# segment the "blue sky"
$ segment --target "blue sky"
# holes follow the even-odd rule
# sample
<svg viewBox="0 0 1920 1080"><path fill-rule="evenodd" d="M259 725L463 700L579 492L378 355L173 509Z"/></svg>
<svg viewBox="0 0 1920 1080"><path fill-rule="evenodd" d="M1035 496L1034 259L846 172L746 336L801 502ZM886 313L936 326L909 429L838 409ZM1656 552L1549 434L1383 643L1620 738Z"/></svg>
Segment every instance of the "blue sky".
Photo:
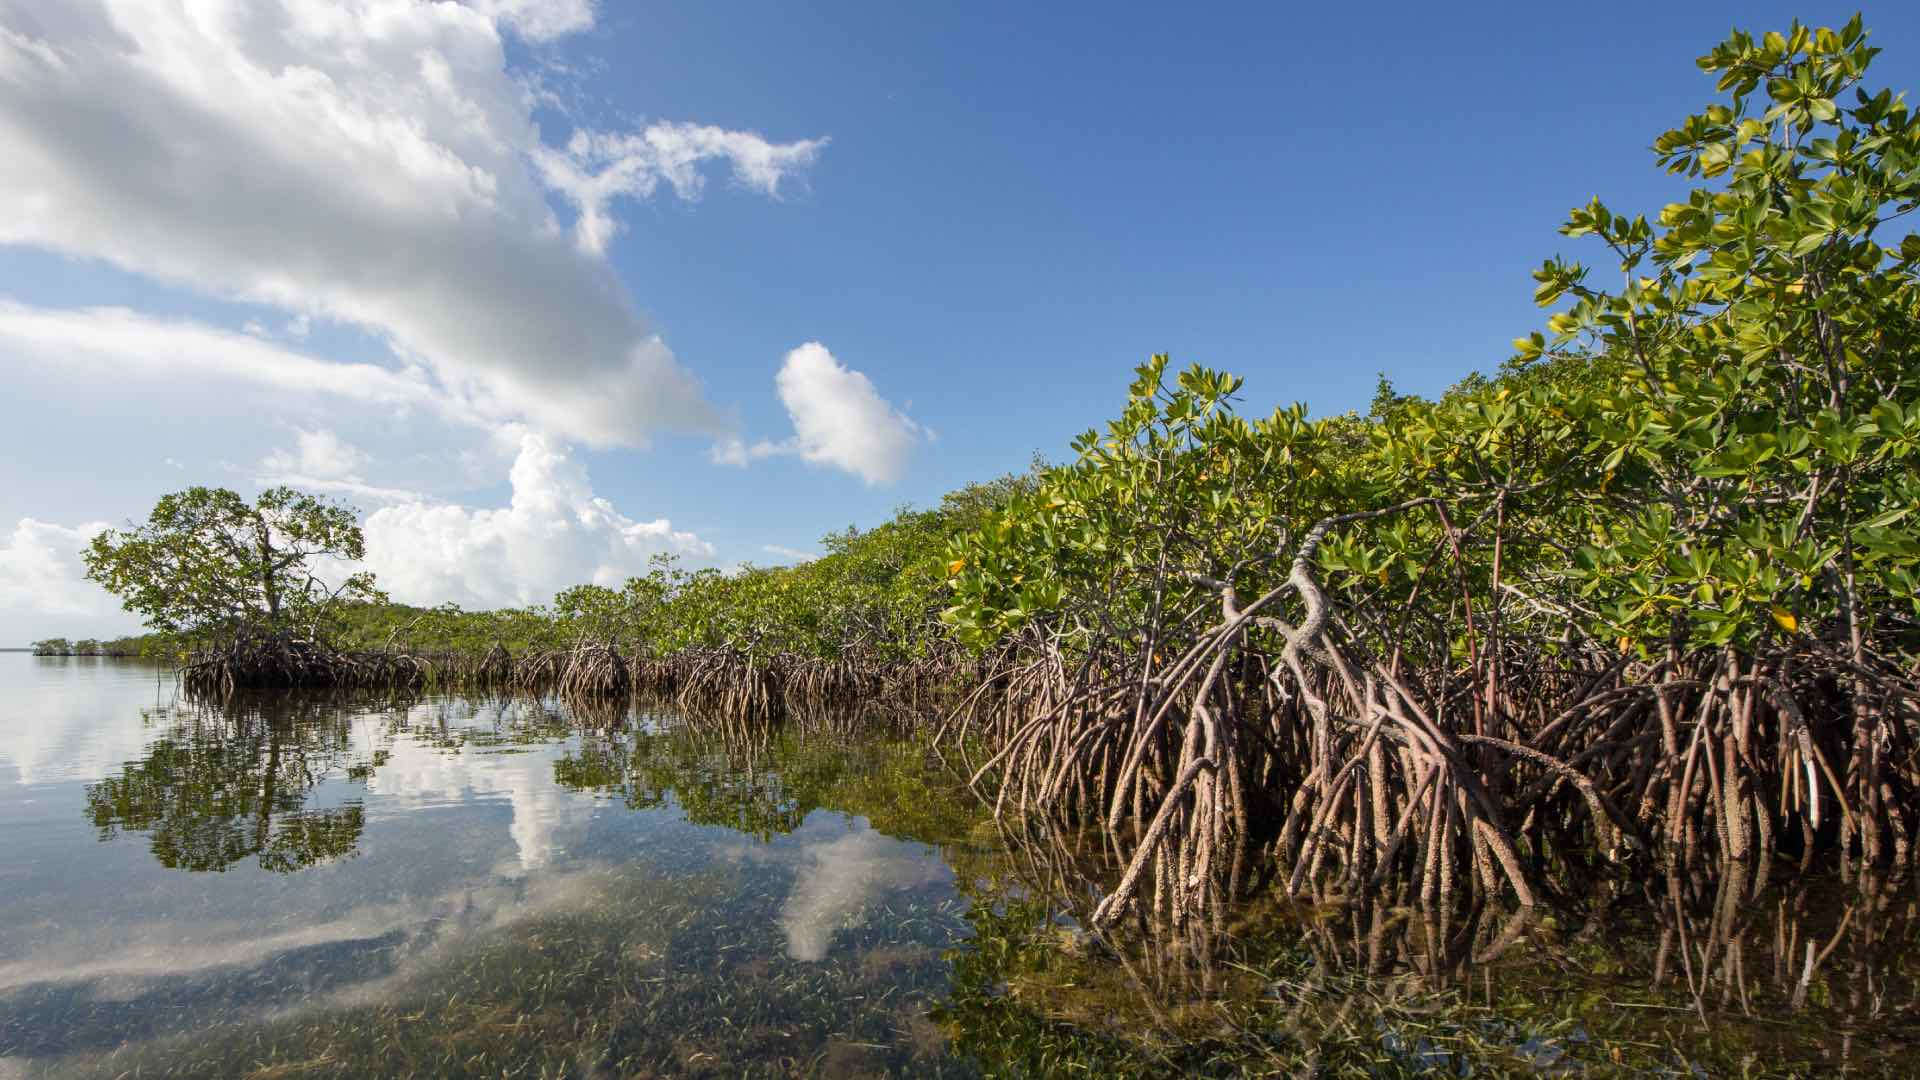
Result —
<svg viewBox="0 0 1920 1080"><path fill-rule="evenodd" d="M832 530L1053 455L1116 407L1131 367L1155 350L1245 374L1249 410L1301 399L1321 413L1365 406L1381 370L1403 388L1430 393L1503 359L1510 339L1537 326L1527 272L1549 254L1581 251L1553 232L1568 207L1599 194L1617 209L1653 211L1679 191L1645 150L1655 135L1713 97L1692 61L1730 29L1844 22L1852 6L1767 4L1453 5L1238 6L753 4L479 0L459 12L407 0L218 0L182 13L115 0L0 3L0 241L0 640L126 627L78 575L71 549L99 524L141 515L159 493L195 482L252 488L289 477L320 481L367 511L377 570L401 598L485 605L540 599L568 580L615 579L662 547L714 564L785 561ZM1920 8L1885 3L1864 11L1882 55L1873 82L1920 88ZM619 192L595 205L601 233L578 225L595 183Z"/></svg>

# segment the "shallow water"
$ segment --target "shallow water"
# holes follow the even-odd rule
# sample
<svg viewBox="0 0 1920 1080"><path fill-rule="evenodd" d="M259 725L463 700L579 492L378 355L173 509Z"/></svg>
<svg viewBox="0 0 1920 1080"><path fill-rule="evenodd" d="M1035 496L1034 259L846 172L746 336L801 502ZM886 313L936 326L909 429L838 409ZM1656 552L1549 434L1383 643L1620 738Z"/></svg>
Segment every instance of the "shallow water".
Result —
<svg viewBox="0 0 1920 1080"><path fill-rule="evenodd" d="M1864 904L1833 889L1787 894L1746 888L1583 922L1542 914L1439 927L1395 909L1266 912L1212 964L1172 963L1170 948L1091 945L1042 887L1059 864L996 835L959 779L918 745L873 731L801 725L773 734L695 728L635 709L577 715L552 702L440 699L367 705L283 695L202 707L179 700L169 674L134 662L0 654L0 1080L19 1075L939 1075L1259 1071L1400 1074L1911 1074L1917 1026L1911 886L1895 885Z"/></svg>
<svg viewBox="0 0 1920 1080"><path fill-rule="evenodd" d="M833 774L793 785L778 771L729 770L726 751L631 724L617 733L582 732L554 705L433 699L397 709L284 699L213 710L180 702L166 673L130 662L0 656L0 1077L25 1069L243 1071L283 1059L259 1039L320 1050L300 1060L320 1071L352 1070L336 1043L403 1032L395 1068L495 1072L518 1061L553 1070L689 1069L731 1051L778 1070L831 1062L902 1066L944 1056L923 1015L946 981L942 953L969 934L953 872L939 847L811 800L882 766L869 749L786 763Z"/></svg>

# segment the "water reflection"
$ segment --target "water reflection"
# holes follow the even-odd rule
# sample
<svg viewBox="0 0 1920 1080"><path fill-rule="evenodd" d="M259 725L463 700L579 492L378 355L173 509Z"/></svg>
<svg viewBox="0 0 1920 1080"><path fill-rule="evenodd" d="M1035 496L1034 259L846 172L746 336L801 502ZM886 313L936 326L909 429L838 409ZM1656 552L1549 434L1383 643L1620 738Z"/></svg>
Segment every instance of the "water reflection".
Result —
<svg viewBox="0 0 1920 1080"><path fill-rule="evenodd" d="M850 754L799 742L743 746L750 764L701 733L628 711L585 727L552 702L441 699L407 702L274 697L205 704L108 692L35 718L28 736L0 675L0 765L25 777L0 799L0 828L26 845L0 845L0 1054L6 1069L81 1075L156 1071L222 1076L278 1069L302 1073L469 1072L790 1074L824 1064L938 1074L956 1069L924 1014L946 983L943 953L966 934L953 878L936 847L882 835L855 804L892 819L923 802L924 780L896 767L890 781L861 774L912 755ZM111 747L94 761L48 769L50 745ZM590 784L593 761L608 762L610 786Z"/></svg>
<svg viewBox="0 0 1920 1080"><path fill-rule="evenodd" d="M727 725L659 727L641 723L601 732L555 765L555 777L564 785L620 798L628 807L653 808L671 799L693 823L721 826L759 842L728 845L726 856L785 870L793 882L778 916L790 959L817 962L825 957L836 934L889 893L943 881L951 877L936 847L897 838L902 835L952 839L965 816L929 817L926 807L908 805L919 813L900 814L900 787L922 779L913 769L926 766L917 754L877 753L873 738L860 738L829 724L798 723L779 733ZM883 814L878 830L859 810ZM828 806L848 812L846 816L818 814ZM968 807L949 798L938 806Z"/></svg>
<svg viewBox="0 0 1920 1080"><path fill-rule="evenodd" d="M254 858L262 869L284 873L355 853L364 824L364 809L357 798L340 805L308 808L309 799L327 776L346 767L352 737L347 719L336 709L307 700L283 698L247 699L161 711L167 730L119 773L86 788L86 814L105 841L126 830L149 835L154 856L167 868L195 871L222 871L244 859Z"/></svg>
<svg viewBox="0 0 1920 1080"><path fill-rule="evenodd" d="M364 733L368 745L380 745L366 777L368 791L391 813L502 803L509 808L513 855L494 867L496 872L510 876L534 872L550 866L585 835L597 805L553 784L554 761L565 753L572 737L564 716L547 704L493 700L489 702L435 702L388 716L384 729Z"/></svg>
<svg viewBox="0 0 1920 1080"><path fill-rule="evenodd" d="M786 954L794 960L812 962L824 959L838 931L858 924L874 903L891 893L942 881L950 875L928 846L895 839L872 829L864 819L838 820L822 815L793 833L794 844L763 848L738 846L731 850L735 857L784 865L793 873L793 883L779 909L779 924L785 935Z"/></svg>
<svg viewBox="0 0 1920 1080"><path fill-rule="evenodd" d="M156 665L106 658L39 658L14 655L0 658L0 777L11 771L17 789L29 789L71 781L99 779L114 767L137 756L151 737L138 719L140 709L164 707L175 697L171 673Z"/></svg>
<svg viewBox="0 0 1920 1080"><path fill-rule="evenodd" d="M1393 903L1255 906L1181 936L1084 933L1080 919L1114 869L1100 845L1057 834L995 832L957 778L892 732L795 723L775 731L693 725L628 707L577 714L549 702L441 698L403 702L280 697L197 705L158 696L150 673L119 683L106 664L96 685L59 670L54 688L1 684L0 808L0 1074L360 1075L369 1073L611 1075L1222 1075L1243 1072L1396 1075L1914 1075L1920 1031L1916 896L1910 882L1808 882L1781 892L1752 877L1662 878L1596 896L1582 911L1433 913Z"/></svg>
<svg viewBox="0 0 1920 1080"><path fill-rule="evenodd" d="M1091 937L1076 927L1093 906L1085 874L1099 875L1097 853L1058 835L1010 834L1003 838L1020 870L976 898L970 916L979 939L996 945L956 959L956 993L940 1010L966 1049L1005 1073L1039 1069L1044 1060L1072 1060L1097 1071L1169 1074L1772 1076L1920 1076L1920 897L1910 881L1793 879L1781 886L1763 880L1757 868L1728 867L1710 878L1671 874L1597 893L1579 911L1492 908L1442 913L1381 898L1338 903L1249 905L1228 925L1189 924L1179 934L1138 924Z"/></svg>

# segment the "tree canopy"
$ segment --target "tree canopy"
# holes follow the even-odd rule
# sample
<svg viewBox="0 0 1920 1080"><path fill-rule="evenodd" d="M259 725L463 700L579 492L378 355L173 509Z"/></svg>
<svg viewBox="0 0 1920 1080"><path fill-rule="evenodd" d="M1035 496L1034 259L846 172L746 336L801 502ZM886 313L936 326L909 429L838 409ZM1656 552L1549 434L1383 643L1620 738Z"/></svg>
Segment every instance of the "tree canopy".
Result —
<svg viewBox="0 0 1920 1080"><path fill-rule="evenodd" d="M83 553L88 577L122 598L126 609L142 616L151 629L194 639L225 638L245 630L318 634L338 602L380 599L370 572L351 572L350 564L364 557L364 541L352 508L284 486L267 489L251 504L233 490L198 486L160 498L144 525L102 532Z"/></svg>
<svg viewBox="0 0 1920 1080"><path fill-rule="evenodd" d="M950 553L957 602L946 615L961 638L983 646L1038 622L1051 632L1086 633L1143 606L1165 568L1176 568L1181 591L1205 595L1219 579L1259 596L1291 569L1264 552L1329 515L1367 514L1317 546L1315 563L1357 608L1415 609L1437 547L1459 558L1470 609L1528 619L1550 641L1567 632L1648 654L1700 646L1758 647L1797 635L1843 643L1856 659L1873 644L1909 649L1920 612L1920 549L1911 520L1920 503L1920 382L1912 359L1920 336L1920 241L1908 222L1920 202L1920 119L1895 92L1861 85L1877 51L1857 18L1842 28L1732 35L1697 61L1727 97L1656 138L1656 164L1707 182L1650 220L1592 201L1573 210L1560 233L1601 242L1620 276L1609 289L1584 265L1554 257L1535 271L1538 304L1557 309L1495 378L1471 376L1437 402L1380 390L1371 415L1310 419L1300 405L1252 421L1233 414L1240 379L1196 367L1176 375L1163 356L1142 367L1122 416L1076 441L1077 463L1053 471ZM1470 615L1441 620L1455 654L1472 651ZM1499 541L1480 552L1464 541L1493 532ZM1421 514L1383 512L1418 502Z"/></svg>

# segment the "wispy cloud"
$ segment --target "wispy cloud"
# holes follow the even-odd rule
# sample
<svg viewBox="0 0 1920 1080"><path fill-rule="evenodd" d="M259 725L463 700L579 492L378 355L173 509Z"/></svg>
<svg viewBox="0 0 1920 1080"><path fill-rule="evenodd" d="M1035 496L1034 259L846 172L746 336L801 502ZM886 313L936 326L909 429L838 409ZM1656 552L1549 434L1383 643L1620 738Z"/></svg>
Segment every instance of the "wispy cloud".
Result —
<svg viewBox="0 0 1920 1080"><path fill-rule="evenodd" d="M744 187L772 195L824 145L819 139L779 145L752 134L692 124L656 124L637 134L585 132L556 151L542 143L529 96L507 66L502 31L544 41L591 26L595 8L585 0L476 0L468 6L387 1L265 0L249 5L68 0L0 10L0 204L0 242L93 259L202 294L278 307L293 315L292 338L316 315L365 330L476 410L598 445L644 445L660 431L722 432L726 426L694 375L647 325L609 265L573 241L548 206L548 181L580 203L587 230L611 236L610 198L643 197L661 180L683 194L699 190L699 164L724 159Z"/></svg>
<svg viewBox="0 0 1920 1080"><path fill-rule="evenodd" d="M566 196L576 208L575 242L583 253L599 256L621 229L609 210L615 197L648 198L665 182L680 199L697 199L705 184L698 166L711 160L730 163L734 182L771 197L778 197L783 183L803 174L829 142L824 138L774 144L755 132L733 131L707 125L659 122L638 133L576 131L564 150L537 148L532 155L547 185Z"/></svg>
<svg viewBox="0 0 1920 1080"><path fill-rule="evenodd" d="M535 42L545 42L590 28L595 22L595 0L465 0L469 5L513 30L525 39Z"/></svg>
<svg viewBox="0 0 1920 1080"><path fill-rule="evenodd" d="M273 451L263 462L264 467L274 473L296 473L328 479L349 479L368 459L368 455L339 437L335 432L324 428L308 429L296 429L294 447Z"/></svg>
<svg viewBox="0 0 1920 1080"><path fill-rule="evenodd" d="M85 368L110 376L145 375L212 383L231 382L267 387L293 397L321 395L378 406L432 408L459 422L476 425L485 423L472 406L438 388L423 370L397 370L372 364L328 362L257 338L192 321L153 316L118 307L41 308L0 299L0 350L14 363L68 372Z"/></svg>

